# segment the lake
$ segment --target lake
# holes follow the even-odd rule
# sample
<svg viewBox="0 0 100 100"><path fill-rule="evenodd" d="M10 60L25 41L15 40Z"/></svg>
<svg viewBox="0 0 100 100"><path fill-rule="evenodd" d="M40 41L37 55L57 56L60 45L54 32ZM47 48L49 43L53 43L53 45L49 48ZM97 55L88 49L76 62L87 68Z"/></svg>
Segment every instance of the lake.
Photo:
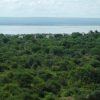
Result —
<svg viewBox="0 0 100 100"><path fill-rule="evenodd" d="M86 32L86 33L90 31L91 30L95 31L96 30L100 31L100 26L22 26L24 25L20 26L16 26L4 25L0 25L0 33L7 34L29 34L33 33L31 34L38 33L54 33L52 34L59 33L66 33L71 34L73 32Z"/></svg>

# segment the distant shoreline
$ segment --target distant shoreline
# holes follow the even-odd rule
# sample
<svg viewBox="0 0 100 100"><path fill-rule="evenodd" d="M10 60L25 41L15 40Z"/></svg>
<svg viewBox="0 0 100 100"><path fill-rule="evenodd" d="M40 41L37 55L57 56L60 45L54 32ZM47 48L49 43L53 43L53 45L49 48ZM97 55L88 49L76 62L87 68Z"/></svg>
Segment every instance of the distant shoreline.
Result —
<svg viewBox="0 0 100 100"><path fill-rule="evenodd" d="M61 18L47 17L35 17L31 18L23 17L19 18L21 17L17 18L19 17L6 17L8 18L4 17L0 17L0 25L21 25L25 26L23 25L32 26L91 26L89 25L94 26L100 26L100 18Z"/></svg>
<svg viewBox="0 0 100 100"><path fill-rule="evenodd" d="M100 25L35 25L31 24L33 25L27 24L22 25L24 24L15 25L17 24L0 24L0 26L46 26L44 27L49 26L68 26L72 27L75 26L73 27L84 26L82 27L87 26L100 26Z"/></svg>

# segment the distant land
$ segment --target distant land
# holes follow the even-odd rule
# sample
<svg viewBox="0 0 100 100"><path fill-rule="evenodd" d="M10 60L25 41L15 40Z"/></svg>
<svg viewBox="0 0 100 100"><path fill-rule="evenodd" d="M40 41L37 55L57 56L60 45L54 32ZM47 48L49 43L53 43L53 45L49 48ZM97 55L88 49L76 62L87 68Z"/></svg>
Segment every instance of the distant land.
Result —
<svg viewBox="0 0 100 100"><path fill-rule="evenodd" d="M24 17L0 17L0 25L29 25L44 26L61 26L59 25L64 26L65 24L65 26L69 25L67 26L76 26L74 25L79 26L90 26L88 25L95 26L100 26L100 18L62 18L48 17L30 17L32 18Z"/></svg>

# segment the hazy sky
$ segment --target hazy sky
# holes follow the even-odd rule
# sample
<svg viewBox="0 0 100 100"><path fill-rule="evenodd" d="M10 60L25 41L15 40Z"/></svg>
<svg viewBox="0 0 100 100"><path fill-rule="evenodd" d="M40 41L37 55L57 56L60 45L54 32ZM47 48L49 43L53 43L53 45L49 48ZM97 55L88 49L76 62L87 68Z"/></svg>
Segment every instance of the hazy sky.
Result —
<svg viewBox="0 0 100 100"><path fill-rule="evenodd" d="M93 17L91 18L96 17L100 18L100 0L0 0L0 17L12 17L10 16L15 17Z"/></svg>

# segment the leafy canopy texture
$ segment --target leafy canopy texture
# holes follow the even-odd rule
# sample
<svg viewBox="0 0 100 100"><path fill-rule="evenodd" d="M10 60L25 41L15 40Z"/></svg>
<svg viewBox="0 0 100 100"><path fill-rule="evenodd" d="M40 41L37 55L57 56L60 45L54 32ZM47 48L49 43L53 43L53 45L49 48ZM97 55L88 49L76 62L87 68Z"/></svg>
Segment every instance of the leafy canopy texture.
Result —
<svg viewBox="0 0 100 100"><path fill-rule="evenodd" d="M0 100L65 100L69 99L74 100L99 100L100 98L100 32L97 31L93 32L91 30L88 34L74 33L70 35L66 34L45 34L13 35L6 35L0 34Z"/></svg>

